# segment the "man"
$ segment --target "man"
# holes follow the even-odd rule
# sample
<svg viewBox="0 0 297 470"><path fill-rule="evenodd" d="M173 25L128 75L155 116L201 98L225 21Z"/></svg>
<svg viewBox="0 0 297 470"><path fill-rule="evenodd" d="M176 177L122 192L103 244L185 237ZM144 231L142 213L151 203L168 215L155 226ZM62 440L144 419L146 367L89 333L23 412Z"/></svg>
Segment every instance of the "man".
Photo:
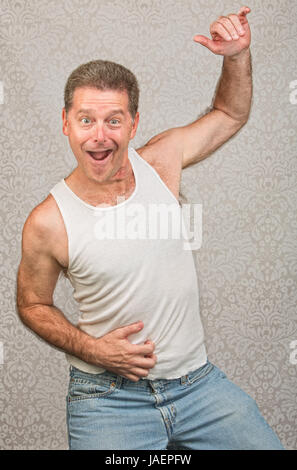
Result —
<svg viewBox="0 0 297 470"><path fill-rule="evenodd" d="M18 309L22 321L46 341L66 352L71 365L67 410L70 449L156 449L177 448L200 449L282 449L281 443L262 417L254 401L238 387L231 383L219 369L208 361L203 341L203 330L198 311L198 294L192 253L183 249L181 240L102 238L99 230L114 214L120 221L133 202L143 207L163 203L177 207L181 170L202 160L236 133L248 120L252 90L250 54L250 30L246 16L250 9L243 6L238 13L219 18L210 27L212 39L196 35L194 40L224 58L223 71L212 109L208 114L189 125L162 132L136 151L128 145L135 135L139 121L137 81L132 73L118 64L106 61L94 61L79 67L70 75L65 88L65 106L63 110L63 131L77 160L77 167L69 176L55 185L46 199L31 212L23 228L23 252L18 274ZM72 325L53 304L53 293L61 270L65 270L74 288L74 297L79 302L81 315L77 326Z"/></svg>

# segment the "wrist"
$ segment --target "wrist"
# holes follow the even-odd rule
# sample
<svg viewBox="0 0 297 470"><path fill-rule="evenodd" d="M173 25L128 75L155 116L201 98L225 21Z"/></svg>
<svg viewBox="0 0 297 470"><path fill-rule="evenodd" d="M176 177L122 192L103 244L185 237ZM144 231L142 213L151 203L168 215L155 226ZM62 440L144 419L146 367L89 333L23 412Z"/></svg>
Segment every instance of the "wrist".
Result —
<svg viewBox="0 0 297 470"><path fill-rule="evenodd" d="M231 56L224 56L224 59L228 61L234 62L238 62L245 61L250 57L250 47L244 49L238 53Z"/></svg>
<svg viewBox="0 0 297 470"><path fill-rule="evenodd" d="M96 343L97 339L87 334L80 331L80 333L83 333L83 337L81 337L81 344L79 356L83 361L94 365L98 365L98 359L96 353Z"/></svg>

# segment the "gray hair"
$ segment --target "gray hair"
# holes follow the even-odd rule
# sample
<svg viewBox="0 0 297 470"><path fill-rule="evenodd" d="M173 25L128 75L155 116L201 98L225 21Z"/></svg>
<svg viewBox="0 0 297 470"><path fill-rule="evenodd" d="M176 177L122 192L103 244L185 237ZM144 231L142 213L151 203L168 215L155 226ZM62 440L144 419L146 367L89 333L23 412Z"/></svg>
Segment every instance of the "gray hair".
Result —
<svg viewBox="0 0 297 470"><path fill-rule="evenodd" d="M105 90L109 89L114 90L127 91L129 101L128 108L133 120L134 119L138 109L139 95L139 88L137 80L135 76L130 70L123 66L114 62L102 60L94 60L79 66L71 73L67 81L64 91L64 105L67 114L73 103L73 96L76 88L87 87L96 88L100 90Z"/></svg>

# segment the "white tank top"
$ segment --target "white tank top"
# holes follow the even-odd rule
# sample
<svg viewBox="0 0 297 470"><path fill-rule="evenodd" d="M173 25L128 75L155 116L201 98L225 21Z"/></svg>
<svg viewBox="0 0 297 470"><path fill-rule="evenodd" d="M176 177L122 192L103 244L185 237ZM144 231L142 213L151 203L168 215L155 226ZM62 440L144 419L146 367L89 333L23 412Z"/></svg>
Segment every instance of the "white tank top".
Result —
<svg viewBox="0 0 297 470"><path fill-rule="evenodd" d="M204 341L204 334L199 312L199 293L195 265L192 251L185 248L185 238L175 236L173 220L177 220L172 214L182 213L180 204L152 166L147 163L133 148L129 147L128 156L135 178L135 189L131 196L114 206L105 207L99 206L95 207L85 202L74 193L63 179L54 186L50 192L55 199L62 215L67 233L69 262L67 274L74 290L74 298L78 302L80 315L77 327L93 337L101 337L112 330L140 320L144 322L144 327L139 333L131 335L128 339L135 344L143 343L149 338L155 343L156 365L150 371L146 379L172 379L180 377L204 365L207 359ZM104 369L87 363L74 356L66 354L68 361L78 369L91 373L103 373ZM167 210L168 222L164 224L166 217ZM161 213L162 218L156 223ZM181 215L182 225L184 220Z"/></svg>

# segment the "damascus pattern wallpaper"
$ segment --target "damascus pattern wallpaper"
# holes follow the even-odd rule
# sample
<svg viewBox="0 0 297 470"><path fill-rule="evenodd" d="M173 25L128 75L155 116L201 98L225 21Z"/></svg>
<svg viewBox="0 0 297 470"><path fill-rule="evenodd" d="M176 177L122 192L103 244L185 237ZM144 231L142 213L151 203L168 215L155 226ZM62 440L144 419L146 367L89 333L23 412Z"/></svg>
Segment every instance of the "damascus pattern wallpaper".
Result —
<svg viewBox="0 0 297 470"><path fill-rule="evenodd" d="M195 33L209 35L209 26L218 16L238 11L242 3L235 1L217 0L0 0L0 137L1 151L0 218L1 222L0 245L1 272L0 289L0 449L67 449L65 406L68 383L68 367L64 354L46 344L22 324L17 315L15 301L17 269L20 261L22 227L30 211L47 196L50 189L76 165L62 131L61 120L64 84L71 71L80 64L98 58L120 62L135 72L140 84L140 127L132 144L137 148L154 135L168 128L187 124L206 112L211 104L223 60L192 40ZM203 238L201 248L194 252L200 288L200 307L209 359L226 372L229 377L255 399L263 415L276 432L287 449L297 449L297 288L297 224L296 220L297 192L296 124L297 120L297 2L286 0L252 0L247 3L252 10L248 18L251 26L254 91L252 110L248 123L236 136L205 160L183 171L180 197L190 202L203 204ZM76 322L78 312L68 280L60 277L55 293L55 303L72 322Z"/></svg>

